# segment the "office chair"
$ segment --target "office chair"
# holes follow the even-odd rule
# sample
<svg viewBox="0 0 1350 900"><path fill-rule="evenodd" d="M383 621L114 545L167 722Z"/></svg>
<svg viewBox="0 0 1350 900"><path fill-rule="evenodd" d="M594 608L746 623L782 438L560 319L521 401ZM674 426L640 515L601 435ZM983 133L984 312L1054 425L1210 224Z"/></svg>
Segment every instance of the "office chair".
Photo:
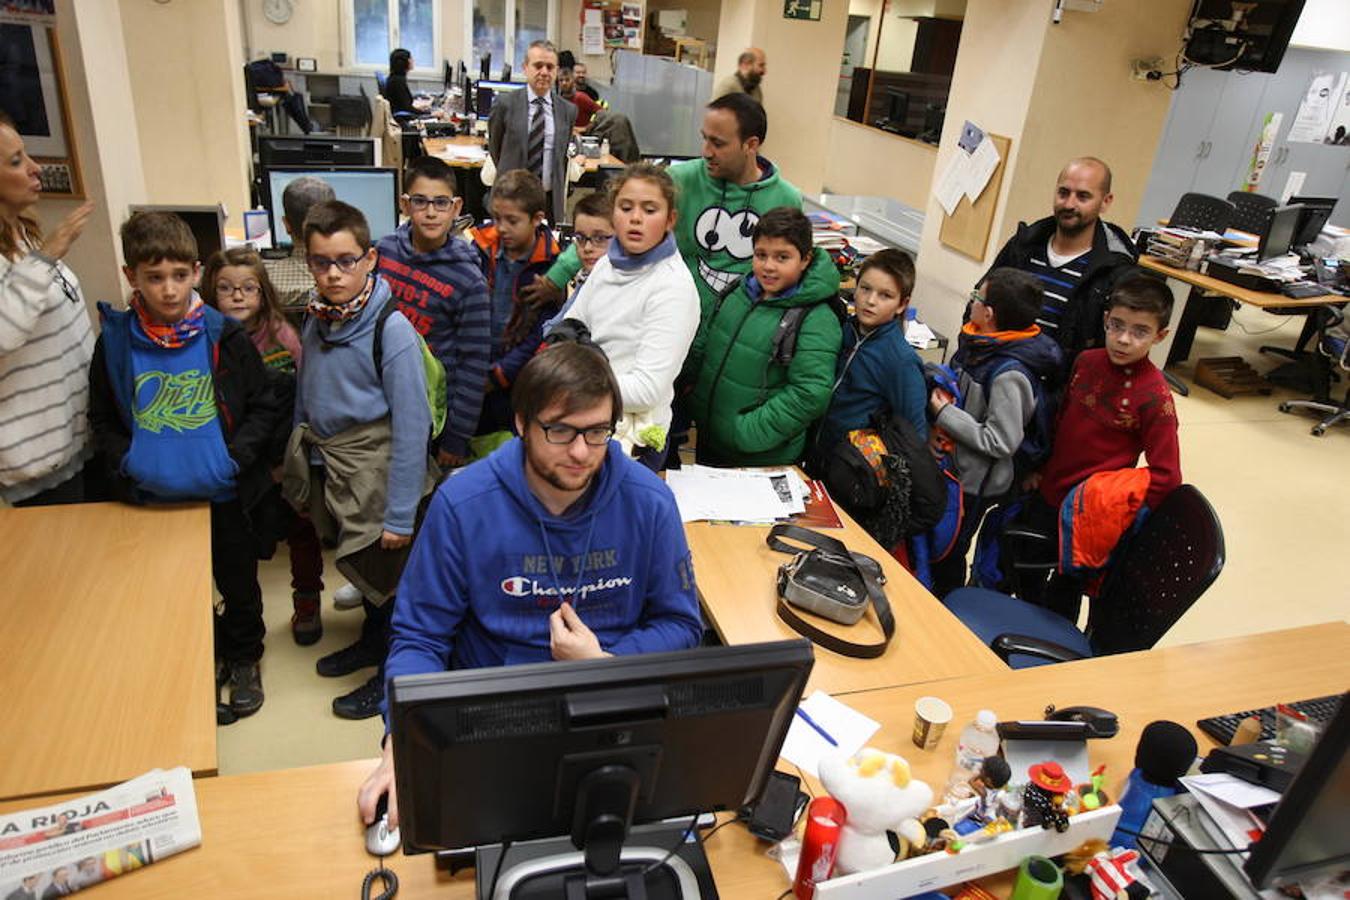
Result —
<svg viewBox="0 0 1350 900"><path fill-rule="evenodd" d="M1235 212L1235 204L1221 198L1199 193L1187 193L1182 195L1168 220L1169 226L1208 230L1222 234L1229 226Z"/></svg>
<svg viewBox="0 0 1350 900"><path fill-rule="evenodd" d="M1350 420L1350 387L1339 404L1329 396L1335 368L1350 374L1350 331L1344 328L1345 316L1344 310L1333 306L1327 306L1318 310L1317 345L1315 383L1312 400L1282 401L1277 408L1286 414L1296 409L1308 409L1328 415L1310 429L1314 436L1324 436L1328 428Z"/></svg>
<svg viewBox="0 0 1350 900"><path fill-rule="evenodd" d="M1169 226L1211 231L1223 234L1228 228L1235 214L1235 204L1228 200L1200 193L1187 193L1182 195L1168 220ZM1222 330L1229 326L1236 303L1228 298L1206 293L1198 288L1192 286L1178 322L1178 328L1190 333L1193 329L1192 323ZM1184 360L1190 351L1190 341L1173 342L1167 364ZM1181 382L1169 376L1168 381L1175 389ZM1179 391L1185 396L1188 391Z"/></svg>
<svg viewBox="0 0 1350 900"><path fill-rule="evenodd" d="M375 76L377 83L377 88L378 92L381 96L385 95L387 76L384 72L376 71Z"/></svg>
<svg viewBox="0 0 1350 900"><path fill-rule="evenodd" d="M1233 191L1228 194L1227 199L1234 207L1234 213L1229 222L1229 227L1241 231L1260 236L1266 234L1274 209L1279 205L1277 200L1264 195L1242 191Z"/></svg>
<svg viewBox="0 0 1350 900"><path fill-rule="evenodd" d="M1085 633L1054 611L984 588L961 588L949 593L942 603L1014 669L1151 648L1218 577L1225 563L1223 531L1212 506L1194 486L1183 485L1172 491L1122 548L1106 576L1100 595L1090 601L1088 626Z"/></svg>

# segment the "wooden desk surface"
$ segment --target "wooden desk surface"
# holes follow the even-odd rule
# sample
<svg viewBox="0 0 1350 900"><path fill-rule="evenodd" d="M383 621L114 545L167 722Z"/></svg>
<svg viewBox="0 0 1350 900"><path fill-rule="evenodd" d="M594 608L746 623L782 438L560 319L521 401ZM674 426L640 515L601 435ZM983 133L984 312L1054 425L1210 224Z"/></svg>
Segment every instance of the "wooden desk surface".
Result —
<svg viewBox="0 0 1350 900"><path fill-rule="evenodd" d="M373 759L303 768L194 780L203 837L201 846L98 886L99 897L118 898L246 897L275 898L356 896L365 873L376 867L377 859L367 854L355 803L358 787L377 762ZM705 847L722 897L776 897L788 884L779 864L763 854L767 845L754 839L742 826L730 825L715 833ZM474 871L459 871L453 878L437 870L432 855L405 856L400 853L386 859L386 865L399 876L399 899L421 897L474 898ZM0 802L0 816L38 804L33 802Z"/></svg>
<svg viewBox="0 0 1350 900"><path fill-rule="evenodd" d="M1042 717L1045 706L1091 705L1107 709L1119 715L1120 733L1114 738L1088 742L1093 765L1106 763L1108 792L1116 798L1133 765L1134 751L1143 728L1156 719L1171 719L1189 728L1198 740L1202 757L1216 744L1194 725L1199 718L1344 692L1350 688L1350 623L1334 622L1264 634L1111 656L1069 663L868 692L847 697L847 704L883 724L870 744L907 758L916 776L925 780L940 794L951 771L960 731L983 708L992 709L1001 720ZM954 718L934 750L918 750L910 739L916 698L929 694L940 697L953 707ZM815 793L821 788L813 779L806 779Z"/></svg>
<svg viewBox="0 0 1350 900"><path fill-rule="evenodd" d="M1350 625L1340 622L1269 634L1137 653L1048 667L867 692L849 697L849 704L884 723L872 744L905 755L917 775L940 788L948 776L959 729L979 708L991 707L1003 718L1038 716L1046 702L1099 704L1121 716L1120 736L1090 743L1094 763L1107 763L1109 793L1128 775L1139 733L1150 720L1169 717L1190 727L1198 717L1281 701L1334 693L1350 685ZM367 760L313 767L198 780L195 784L203 831L203 846L99 886L100 896L150 898L238 895L269 898L350 895L376 861L365 853L355 807L355 791L375 762ZM743 827L729 824L709 839L707 850L721 896L774 898L789 885L785 874ZM473 875L467 871L450 878L436 871L430 856L398 856L388 861L400 880L400 897L472 897ZM938 694L952 704L957 716L934 751L918 751L908 740L914 698L926 693ZM0 802L0 815L35 805L31 802ZM1201 753L1213 745L1201 735ZM819 785L808 779L808 788L819 793Z"/></svg>
<svg viewBox="0 0 1350 900"><path fill-rule="evenodd" d="M1343 303L1345 298L1332 294L1306 298L1291 298L1281 294L1255 291L1199 273L1170 266L1153 257L1139 256L1139 265L1143 267L1211 292L1223 295L1243 303L1267 309L1319 307L1330 303Z"/></svg>
<svg viewBox="0 0 1350 900"><path fill-rule="evenodd" d="M840 509L838 513L846 528L820 530L845 542L852 549L869 555L881 562L887 579L886 590L896 622L896 633L883 656L869 660L849 658L815 645L815 663L808 688L838 694L988 672L1007 672L1005 664ZM771 550L764 541L769 528L692 522L685 525L702 602L710 624L728 645L801 637L779 619L776 613L776 569L791 557ZM853 641L874 641L882 636L874 614L869 608L866 618L855 626L843 626L812 616L811 623Z"/></svg>
<svg viewBox="0 0 1350 900"><path fill-rule="evenodd" d="M0 547L4 547L3 586L0 590L0 678L4 710L0 717L0 798L107 786L156 768L185 765L201 775L216 771L209 509L204 505L153 509L108 503L0 510Z"/></svg>
<svg viewBox="0 0 1350 900"><path fill-rule="evenodd" d="M450 156L444 156L452 146L475 147L486 147L486 139L476 135L457 135L449 138L423 138L423 144L427 154L441 158L452 167L469 168L482 168L483 160L474 160L456 159ZM627 164L610 153L599 158L583 158L583 165L586 172L594 172L601 168L622 168Z"/></svg>

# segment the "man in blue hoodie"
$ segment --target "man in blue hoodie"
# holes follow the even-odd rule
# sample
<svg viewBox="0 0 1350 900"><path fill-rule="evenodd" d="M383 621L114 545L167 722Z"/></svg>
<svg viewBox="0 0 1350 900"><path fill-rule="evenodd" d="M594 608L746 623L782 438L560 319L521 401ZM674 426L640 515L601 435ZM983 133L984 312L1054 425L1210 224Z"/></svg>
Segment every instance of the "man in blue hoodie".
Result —
<svg viewBox="0 0 1350 900"><path fill-rule="evenodd" d="M484 399L491 347L491 317L486 283L473 245L452 235L462 202L455 194L453 170L440 159L424 155L413 162L407 170L401 208L408 221L378 242L379 272L389 285L399 309L421 335L445 368L448 416L439 443L437 461L443 468L462 465L467 461L469 440L475 433Z"/></svg>
<svg viewBox="0 0 1350 900"><path fill-rule="evenodd" d="M689 551L673 495L657 476L627 456L611 438L623 405L617 380L598 350L565 342L538 353L519 373L512 395L518 438L444 482L434 495L400 584L387 669L388 677L467 668L684 649L698 645L703 633ZM390 826L398 825L391 742L385 741L383 760L361 788L359 803L363 819L371 823L379 796L388 792Z"/></svg>

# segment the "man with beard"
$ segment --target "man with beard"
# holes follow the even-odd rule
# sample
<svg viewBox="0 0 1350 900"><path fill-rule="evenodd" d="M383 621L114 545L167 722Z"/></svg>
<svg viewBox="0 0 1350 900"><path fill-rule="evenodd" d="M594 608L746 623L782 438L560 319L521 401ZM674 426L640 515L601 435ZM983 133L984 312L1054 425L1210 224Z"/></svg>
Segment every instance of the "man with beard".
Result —
<svg viewBox="0 0 1350 900"><path fill-rule="evenodd" d="M750 48L740 53L737 70L724 78L718 83L712 94L712 100L736 92L746 93L758 102L763 103L761 83L766 71L766 58L763 50L758 48Z"/></svg>
<svg viewBox="0 0 1350 900"><path fill-rule="evenodd" d="M1126 231L1099 218L1112 203L1110 168L1094 156L1071 159L1058 176L1052 215L1030 224L1019 223L1017 232L1002 248L989 270L1010 266L1034 274L1043 285L1044 303L1037 321L1042 331L1054 337L1064 351L1066 372L1076 354L1087 348L1103 346L1105 301L1116 281L1136 263L1136 251Z"/></svg>
<svg viewBox="0 0 1350 900"><path fill-rule="evenodd" d="M602 353L591 347L565 342L540 352L523 368L514 385L512 399L518 438L447 479L435 492L400 582L386 669L388 677L457 669L685 649L700 643L702 627L688 547L673 494L655 474L626 455L612 436L623 405L618 383ZM363 821L371 823L380 794L389 793L389 827L398 827L391 742L385 741L383 760L362 786L358 800Z"/></svg>

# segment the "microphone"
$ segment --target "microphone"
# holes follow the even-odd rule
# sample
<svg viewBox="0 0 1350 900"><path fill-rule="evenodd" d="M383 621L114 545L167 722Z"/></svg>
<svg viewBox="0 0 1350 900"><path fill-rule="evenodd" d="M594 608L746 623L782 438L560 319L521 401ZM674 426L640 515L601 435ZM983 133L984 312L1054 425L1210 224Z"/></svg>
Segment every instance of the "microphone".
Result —
<svg viewBox="0 0 1350 900"><path fill-rule="evenodd" d="M1123 812L1111 840L1111 847L1137 848L1137 836L1125 832L1140 832L1156 799L1171 796L1182 790L1178 779L1189 770L1198 753L1197 742L1189 730L1175 722L1160 719L1147 725L1143 731L1136 749L1135 764L1119 802Z"/></svg>

